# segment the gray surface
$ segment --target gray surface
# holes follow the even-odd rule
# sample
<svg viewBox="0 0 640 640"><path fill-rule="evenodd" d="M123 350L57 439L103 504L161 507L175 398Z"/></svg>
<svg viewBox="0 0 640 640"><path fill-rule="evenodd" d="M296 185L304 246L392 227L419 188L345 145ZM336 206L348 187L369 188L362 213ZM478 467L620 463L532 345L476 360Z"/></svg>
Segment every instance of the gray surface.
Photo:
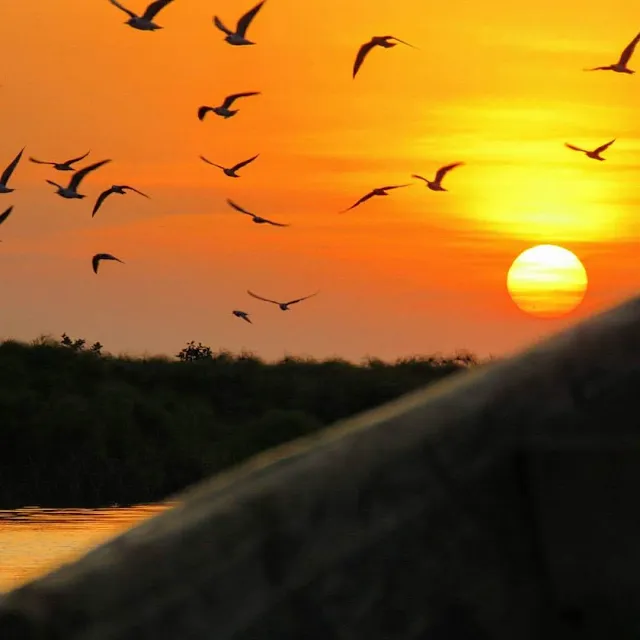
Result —
<svg viewBox="0 0 640 640"><path fill-rule="evenodd" d="M634 637L640 590L637 515L629 509L637 489L632 461L623 463L629 473L617 473L622 463L598 457L599 447L627 448L638 440L638 392L640 384L640 300L636 299L509 360L466 373L337 425L319 435L275 449L182 495L183 505L146 522L70 565L15 591L0 601L0 638L87 640L201 639L230 640L361 640L513 640L595 638L615 614L616 638ZM563 553L591 522L587 515L602 476L614 478L593 503L616 522L609 536L596 532L563 561ZM584 559L599 556L599 571L585 573ZM619 571L622 576L613 600L607 592Z"/></svg>

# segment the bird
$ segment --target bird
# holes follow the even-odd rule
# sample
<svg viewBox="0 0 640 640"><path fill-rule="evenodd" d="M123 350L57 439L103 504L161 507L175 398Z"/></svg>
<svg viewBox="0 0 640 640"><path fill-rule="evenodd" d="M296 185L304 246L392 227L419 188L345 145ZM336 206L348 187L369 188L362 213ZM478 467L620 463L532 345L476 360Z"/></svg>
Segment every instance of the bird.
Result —
<svg viewBox="0 0 640 640"><path fill-rule="evenodd" d="M109 0L109 2L129 15L131 17L124 23L136 29L144 31L153 31L164 28L153 22L153 18L165 7L174 0L157 0L148 5L143 15L139 16L115 0Z"/></svg>
<svg viewBox="0 0 640 640"><path fill-rule="evenodd" d="M281 310L284 311L290 310L288 306L295 304L312 297L318 294L320 292L318 291L307 296L296 299L286 302L280 302L265 298L258 295L248 290L247 293L253 297L260 300L272 303L278 305Z"/></svg>
<svg viewBox="0 0 640 640"><path fill-rule="evenodd" d="M130 186L124 185L112 185L110 188L102 192L98 197L94 206L92 213L93 218L102 204L107 197L112 194L120 194L124 195L127 190L133 191L147 198L151 197L150 196Z"/></svg>
<svg viewBox="0 0 640 640"><path fill-rule="evenodd" d="M256 43L249 40L245 37L248 28L253 20L264 4L265 0L263 0L255 6L238 20L235 32L232 31L224 25L218 16L213 17L214 25L221 31L226 34L225 41L234 46L252 45Z"/></svg>
<svg viewBox="0 0 640 640"><path fill-rule="evenodd" d="M386 192L389 190L410 186L410 184L404 184L398 185L387 186L379 188L374 189L367 194L361 198L351 206L340 213L343 213L352 209L363 203L371 198L375 196L386 196L390 195Z"/></svg>
<svg viewBox="0 0 640 640"><path fill-rule="evenodd" d="M37 159L33 157L29 157L29 161L40 164L45 164L52 165L56 170L61 171L74 171L72 165L87 157L91 151L89 151L81 156L67 160L63 162L54 162L42 161Z"/></svg>
<svg viewBox="0 0 640 640"><path fill-rule="evenodd" d="M385 36L375 36L368 42L362 45L359 50L356 57L353 68L353 77L354 79L369 52L376 46L379 46L385 48L391 48L401 43L416 49L416 47L394 36L389 35Z"/></svg>
<svg viewBox="0 0 640 640"><path fill-rule="evenodd" d="M259 216L246 210L231 200L227 198L227 203L233 208L242 213L248 215L252 217L254 223L260 224L264 224L264 223L280 227L287 227L291 225L275 222L270 220Z"/></svg>
<svg viewBox="0 0 640 640"><path fill-rule="evenodd" d="M237 98L253 96L261 94L258 92L244 92L227 96L222 104L222 105L216 107L206 106L199 107L198 112L198 118L201 122L209 111L211 111L226 119L231 117L239 111L229 109L229 108Z"/></svg>
<svg viewBox="0 0 640 640"><path fill-rule="evenodd" d="M640 33L638 33L632 41L626 47L621 54L619 60L615 63L609 65L586 69L584 71L608 70L620 73L632 74L636 72L628 68L627 64L632 56L637 45L640 40Z"/></svg>
<svg viewBox="0 0 640 640"><path fill-rule="evenodd" d="M436 172L434 180L431 181L417 174L412 174L412 177L418 179L423 180L426 184L425 186L431 190L436 191L448 191L442 185L441 183L446 174L453 169L464 164L463 162L457 162L442 167Z"/></svg>
<svg viewBox="0 0 640 640"><path fill-rule="evenodd" d="M100 261L105 260L110 260L117 261L124 264L124 262L118 258L110 254L106 253L97 253L92 258L92 266L94 273L98 274L98 269Z"/></svg>
<svg viewBox="0 0 640 640"><path fill-rule="evenodd" d="M232 313L235 316L244 320L249 323L252 323L248 313L240 310L233 310Z"/></svg>
<svg viewBox="0 0 640 640"><path fill-rule="evenodd" d="M1 215L0 213L0 224L4 223L11 214L14 207L13 208L13 205L7 208Z"/></svg>
<svg viewBox="0 0 640 640"><path fill-rule="evenodd" d="M586 154L586 156L592 159L602 161L607 160L599 155L606 150L617 139L614 139L602 145L593 150L586 150L568 143L564 143L566 147L572 150L582 152Z"/></svg>
<svg viewBox="0 0 640 640"><path fill-rule="evenodd" d="M57 187L57 194L66 199L81 199L86 197L86 196L77 192L80 183L86 175L107 163L112 161L108 159L87 166L75 172L71 178L68 186L64 187L55 182L50 180L46 180L47 183Z"/></svg>
<svg viewBox="0 0 640 640"><path fill-rule="evenodd" d="M6 168L0 177L0 193L9 193L14 191L14 189L7 186L8 181L14 171L20 160L24 150L24 147Z"/></svg>
<svg viewBox="0 0 640 640"><path fill-rule="evenodd" d="M254 161L260 155L258 154L233 166L229 168L224 167L210 161L202 155L200 157L203 161L209 164L221 169L228 176L234 178L239 178L240 176L236 173L238 170Z"/></svg>

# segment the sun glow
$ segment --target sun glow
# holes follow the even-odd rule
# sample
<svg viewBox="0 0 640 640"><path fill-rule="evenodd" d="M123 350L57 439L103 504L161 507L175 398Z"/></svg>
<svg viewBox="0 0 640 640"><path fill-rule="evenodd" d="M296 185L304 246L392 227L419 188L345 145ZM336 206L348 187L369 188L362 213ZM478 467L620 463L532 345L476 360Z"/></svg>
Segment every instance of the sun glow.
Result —
<svg viewBox="0 0 640 640"><path fill-rule="evenodd" d="M586 270L578 258L569 250L553 245L538 245L525 251L514 260L507 277L507 288L511 297L516 305L525 312L538 317L554 318L564 315L574 310L582 301L586 292L588 281Z"/></svg>

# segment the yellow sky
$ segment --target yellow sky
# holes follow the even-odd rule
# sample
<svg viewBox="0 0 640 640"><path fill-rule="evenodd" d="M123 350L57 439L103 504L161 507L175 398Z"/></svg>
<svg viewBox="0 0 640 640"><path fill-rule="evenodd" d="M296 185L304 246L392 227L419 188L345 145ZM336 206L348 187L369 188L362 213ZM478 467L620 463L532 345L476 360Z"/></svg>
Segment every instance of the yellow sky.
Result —
<svg viewBox="0 0 640 640"><path fill-rule="evenodd" d="M44 332L101 341L112 352L176 353L191 338L218 348L253 350L268 358L291 354L392 357L468 348L481 354L507 352L633 294L638 286L640 131L637 116L640 77L581 69L613 62L638 29L636 5L624 0L612 12L600 2L539 1L530 6L499 0L476 3L460 0L426 6L423 0L326 0L321 3L268 0L250 28L254 47L230 47L210 20L215 12L229 25L254 4L253 0L176 0L157 16L161 32L139 32L123 24L126 16L105 0L24 0L4 6L0 30L6 60L0 80L3 132L0 165L5 166L25 144L25 158L12 177L13 194L0 195L0 209L14 203L14 214L0 229L0 261L4 270L0 336L30 339ZM540 320L521 313L506 294L506 274L514 258L534 244L558 244L575 252L587 268L590 288L579 310L561 320ZM114 159L83 182L84 201L62 200L44 180L69 176L26 161L26 156L62 160L92 150L85 162ZM412 173L431 176L439 166L456 161L467 163L446 176L447 193L433 193L420 184L372 200L344 215L336 214L374 187L408 182ZM419 47L372 51L354 81L350 73L358 46L374 35L393 34ZM203 123L195 115L200 104L217 105L230 93L256 90L262 95L238 101L239 115L225 121L210 113ZM112 196L93 220L90 211L98 193L114 183L129 184L153 196ZM200 153L219 164L232 164L260 152L261 156L235 181L197 159ZM260 226L225 206L227 196L259 214L292 224L289 229ZM292 299L321 289L320 295L285 312L247 296L247 288L267 297ZM616 137L601 164L563 147L565 141L591 149ZM110 251L127 264L103 263L98 277L89 268L92 254ZM230 315L234 308L250 312L253 327ZM147 0L126 0L127 6L141 12ZM629 66L640 70L640 51Z"/></svg>

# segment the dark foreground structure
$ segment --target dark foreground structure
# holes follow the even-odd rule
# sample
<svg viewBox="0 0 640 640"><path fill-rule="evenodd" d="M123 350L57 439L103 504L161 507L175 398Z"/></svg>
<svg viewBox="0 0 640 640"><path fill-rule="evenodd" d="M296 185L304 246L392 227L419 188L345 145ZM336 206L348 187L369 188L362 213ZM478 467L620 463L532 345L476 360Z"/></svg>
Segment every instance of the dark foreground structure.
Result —
<svg viewBox="0 0 640 640"><path fill-rule="evenodd" d="M335 426L312 437L272 450L179 496L181 505L136 527L77 561L0 599L0 639L5 640L515 640L640 639L640 297L512 358L470 371Z"/></svg>

